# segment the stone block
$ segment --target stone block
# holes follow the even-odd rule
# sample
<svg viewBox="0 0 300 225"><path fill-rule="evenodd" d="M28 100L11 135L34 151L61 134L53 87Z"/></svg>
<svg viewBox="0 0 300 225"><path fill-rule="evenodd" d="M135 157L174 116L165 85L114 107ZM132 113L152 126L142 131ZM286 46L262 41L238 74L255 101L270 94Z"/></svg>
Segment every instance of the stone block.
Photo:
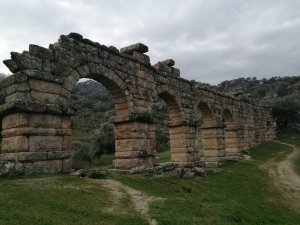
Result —
<svg viewBox="0 0 300 225"><path fill-rule="evenodd" d="M135 139L133 138L140 139L146 139L149 135L146 131L142 132L125 131L121 132L115 132L115 138L116 140L131 139ZM152 135L153 137L153 134Z"/></svg>
<svg viewBox="0 0 300 225"><path fill-rule="evenodd" d="M194 159L193 154L183 153L177 153L175 154L171 154L171 161L174 162L189 162L194 161Z"/></svg>
<svg viewBox="0 0 300 225"><path fill-rule="evenodd" d="M66 99L70 99L71 97L71 91L68 90L64 88L62 88L61 91L60 95L64 98Z"/></svg>
<svg viewBox="0 0 300 225"><path fill-rule="evenodd" d="M145 53L148 52L148 46L145 45L141 43L136 43L138 44L134 44L120 49L120 53L123 54L128 54L132 55L134 51L141 53Z"/></svg>
<svg viewBox="0 0 300 225"><path fill-rule="evenodd" d="M28 118L28 114L26 113L14 113L3 117L2 122L2 129L7 129L11 128L20 127L28 126L29 122Z"/></svg>
<svg viewBox="0 0 300 225"><path fill-rule="evenodd" d="M32 100L35 101L40 101L40 102L56 104L59 102L60 96L60 95L48 93L35 91L32 91L30 92Z"/></svg>
<svg viewBox="0 0 300 225"><path fill-rule="evenodd" d="M57 129L57 135L62 136L71 136L72 134L72 130L70 129Z"/></svg>
<svg viewBox="0 0 300 225"><path fill-rule="evenodd" d="M29 79L28 82L31 89L32 90L36 91L41 92L49 93L59 95L61 94L61 90L62 86L60 84L52 83L44 81L32 79Z"/></svg>
<svg viewBox="0 0 300 225"><path fill-rule="evenodd" d="M115 152L115 158L118 159L125 159L138 158L139 156L139 151L122 151L118 152Z"/></svg>
<svg viewBox="0 0 300 225"><path fill-rule="evenodd" d="M130 123L126 123L116 124L115 127L115 133L120 132L128 131L133 132L144 132L142 131L147 132L148 130L148 125L147 123L131 122Z"/></svg>
<svg viewBox="0 0 300 225"><path fill-rule="evenodd" d="M27 82L22 82L20 83L14 84L9 86L6 88L5 89L5 95L9 95L13 94L17 92L29 92L30 90L29 86Z"/></svg>
<svg viewBox="0 0 300 225"><path fill-rule="evenodd" d="M21 152L16 154L18 155L16 156L18 161L32 161L30 162L37 161L42 161L47 160L47 152Z"/></svg>
<svg viewBox="0 0 300 225"><path fill-rule="evenodd" d="M128 103L126 102L122 103L115 103L115 110L126 109L130 108L128 107Z"/></svg>
<svg viewBox="0 0 300 225"><path fill-rule="evenodd" d="M182 153L180 154L185 153L186 153L190 150L187 150L190 148L184 147L173 147L175 148L171 148L171 154L175 153L173 154Z"/></svg>
<svg viewBox="0 0 300 225"><path fill-rule="evenodd" d="M5 101L6 103L14 101L21 101L19 100L25 101L29 101L31 100L31 96L30 96L29 92L15 92L15 93L8 95L5 97Z"/></svg>
<svg viewBox="0 0 300 225"><path fill-rule="evenodd" d="M61 126L61 116L59 115L40 114L30 114L29 119L29 123L31 127L40 128L60 128Z"/></svg>
<svg viewBox="0 0 300 225"><path fill-rule="evenodd" d="M222 150L204 150L204 157L217 157L222 156L224 155L224 151Z"/></svg>
<svg viewBox="0 0 300 225"><path fill-rule="evenodd" d="M144 139L125 139L123 140L115 140L116 150L117 151L134 151L145 150L149 150L151 149L151 145L150 140Z"/></svg>
<svg viewBox="0 0 300 225"><path fill-rule="evenodd" d="M51 173L60 172L62 171L62 167L63 163L62 160L51 160L49 161L43 161L33 162L33 171L37 173Z"/></svg>
<svg viewBox="0 0 300 225"><path fill-rule="evenodd" d="M133 57L139 61L139 62L150 65L150 58L149 56L139 52L135 51L134 50L132 54L133 56Z"/></svg>
<svg viewBox="0 0 300 225"><path fill-rule="evenodd" d="M62 147L63 150L70 150L72 147L72 136L63 136Z"/></svg>
<svg viewBox="0 0 300 225"><path fill-rule="evenodd" d="M175 61L172 59L167 59L165 60L160 62L166 65L171 67L175 65Z"/></svg>
<svg viewBox="0 0 300 225"><path fill-rule="evenodd" d="M136 158L132 159L115 159L115 168L117 169L121 169L128 170L132 168L140 166L140 160Z"/></svg>
<svg viewBox="0 0 300 225"><path fill-rule="evenodd" d="M17 160L16 153L1 153L0 156L0 161L6 162L11 161L9 162L15 161Z"/></svg>
<svg viewBox="0 0 300 225"><path fill-rule="evenodd" d="M222 129L216 128L210 128L208 129L202 129L202 133L203 137L208 137L212 136L213 137L217 135L221 135L225 133L224 132Z"/></svg>
<svg viewBox="0 0 300 225"><path fill-rule="evenodd" d="M62 161L62 172L71 172L72 168L72 160L70 159L65 159L63 160Z"/></svg>
<svg viewBox="0 0 300 225"><path fill-rule="evenodd" d="M4 130L3 129L1 133L2 137L21 136L34 136L32 135L39 136L55 136L57 133L57 129L51 128L40 128L26 127L23 127L19 128L13 128Z"/></svg>
<svg viewBox="0 0 300 225"><path fill-rule="evenodd" d="M29 54L33 56L35 56L42 59L50 59L52 58L52 54L50 50L46 48L36 45L32 44L30 44L29 47Z"/></svg>
<svg viewBox="0 0 300 225"><path fill-rule="evenodd" d="M140 69L137 73L138 78L142 80L146 80L147 78L145 71L141 70Z"/></svg>
<svg viewBox="0 0 300 225"><path fill-rule="evenodd" d="M55 151L62 151L62 137L58 136L32 136L30 137L29 138L29 148L31 152L43 152L48 151L46 152Z"/></svg>
<svg viewBox="0 0 300 225"><path fill-rule="evenodd" d="M72 91L76 84L78 80L75 79L77 78L70 76L69 77L65 79L65 81L63 85L63 88L69 91Z"/></svg>
<svg viewBox="0 0 300 225"><path fill-rule="evenodd" d="M170 127L169 130L169 134L171 135L176 134L180 134L195 133L196 131L194 127L186 126L179 126L177 127Z"/></svg>
<svg viewBox="0 0 300 225"><path fill-rule="evenodd" d="M172 139L171 138L170 143L171 148L182 148L189 147L191 146L191 142L190 139Z"/></svg>
<svg viewBox="0 0 300 225"><path fill-rule="evenodd" d="M217 161L211 162L213 161L208 161L204 162L204 165L206 169L217 169L219 165L219 162Z"/></svg>
<svg viewBox="0 0 300 225"><path fill-rule="evenodd" d="M48 160L51 159L49 160L55 159L59 159L70 158L71 152L69 151L50 151L52 152L48 152Z"/></svg>
<svg viewBox="0 0 300 225"><path fill-rule="evenodd" d="M16 136L14 137L3 138L2 141L2 148L1 152L5 153L10 152L24 152L28 151L28 138L25 136Z"/></svg>

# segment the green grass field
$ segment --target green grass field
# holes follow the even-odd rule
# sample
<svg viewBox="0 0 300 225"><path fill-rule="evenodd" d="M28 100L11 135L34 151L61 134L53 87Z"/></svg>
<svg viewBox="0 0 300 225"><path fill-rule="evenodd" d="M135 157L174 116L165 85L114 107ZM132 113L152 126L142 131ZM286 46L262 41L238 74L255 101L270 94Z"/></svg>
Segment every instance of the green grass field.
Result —
<svg viewBox="0 0 300 225"><path fill-rule="evenodd" d="M109 178L117 180L124 184L153 196L160 197L165 200L153 202L150 206L150 216L158 221L158 225L191 225L195 224L214 225L299 225L300 217L300 212L296 212L285 205L280 195L270 182L268 175L259 167L266 161L275 157L278 161L291 149L287 146L276 143L270 142L251 149L252 161L242 161L226 165L220 173L209 172L207 178L181 179L174 174L160 175L155 176L110 174ZM0 178L0 224L7 225L19 224L25 225L96 224L139 225L148 224L147 220L134 211L130 197L124 196L118 208L110 212L104 209L109 208L112 204L109 191L93 180L62 175L32 175L26 177L22 176L11 178ZM291 143L299 143L299 139L280 137Z"/></svg>
<svg viewBox="0 0 300 225"><path fill-rule="evenodd" d="M218 173L208 172L208 178L204 179L199 178L187 180L178 179L176 176L162 177L145 178L139 175L127 177L118 175L117 179L130 186L144 191L148 194L166 198L166 201L153 204L151 208L151 214L161 224L171 224L175 225L190 224L220 225L235 224L255 225L259 224L276 225L282 224L287 225L291 224L298 225L300 220L300 212L296 212L283 205L279 194L268 181L268 176L263 171L259 169L259 165L270 158L275 157L280 153L289 151L285 145L274 143L265 143L251 150L251 155L255 161L243 161L225 166L222 172Z"/></svg>

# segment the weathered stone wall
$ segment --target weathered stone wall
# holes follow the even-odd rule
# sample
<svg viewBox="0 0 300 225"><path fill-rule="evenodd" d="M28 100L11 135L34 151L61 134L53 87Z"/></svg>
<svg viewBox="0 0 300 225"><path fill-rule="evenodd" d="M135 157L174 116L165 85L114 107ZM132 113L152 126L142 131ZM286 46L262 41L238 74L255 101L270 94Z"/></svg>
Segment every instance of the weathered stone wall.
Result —
<svg viewBox="0 0 300 225"><path fill-rule="evenodd" d="M154 65L150 65L150 58L145 54L149 48L142 44L138 44L126 47L119 51L114 47L107 47L83 38L80 34L72 33L66 36L62 34L57 43L50 44L49 49L34 45L29 45L29 50L22 53L11 52L11 59L3 61L13 74L5 79L1 83L5 96L5 104L0 106L0 114L2 118L2 148L0 154L0 161L5 162L15 163L17 169L24 172L47 172L66 171L70 170L71 127L70 118L74 113L70 104L70 94L77 81L81 78L91 78L101 83L111 94L115 104L116 114L114 121L115 125L116 161L115 167L121 169L128 169L144 165L152 166L155 160L156 148L155 127L150 113L154 98L158 96L167 103L170 118L169 129L172 161L179 166L188 166L199 160L199 154L196 144L197 135L201 129L204 146L204 159L206 166L214 168L228 156L236 156L242 151L263 141L274 137L275 127L270 108L257 105L249 100L243 100L202 88L195 83L181 78L179 69L175 68L173 60L165 60ZM203 116L203 123L199 118L199 111Z"/></svg>

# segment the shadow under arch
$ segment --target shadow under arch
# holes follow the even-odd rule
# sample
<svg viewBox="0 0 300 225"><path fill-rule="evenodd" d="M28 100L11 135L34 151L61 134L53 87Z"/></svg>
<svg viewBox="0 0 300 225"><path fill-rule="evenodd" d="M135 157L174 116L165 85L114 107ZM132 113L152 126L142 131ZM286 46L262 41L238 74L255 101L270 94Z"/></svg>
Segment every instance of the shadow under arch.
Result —
<svg viewBox="0 0 300 225"><path fill-rule="evenodd" d="M165 91L164 91L158 94L159 99L160 98L166 103L169 115L170 123L171 124L178 122L183 120L183 117L181 111L180 106L177 99L171 94Z"/></svg>
<svg viewBox="0 0 300 225"><path fill-rule="evenodd" d="M223 110L223 115L222 115L224 127L224 134L225 148L225 152L226 156L238 156L240 151L238 141L237 133L237 129L234 117L230 110L227 108Z"/></svg>

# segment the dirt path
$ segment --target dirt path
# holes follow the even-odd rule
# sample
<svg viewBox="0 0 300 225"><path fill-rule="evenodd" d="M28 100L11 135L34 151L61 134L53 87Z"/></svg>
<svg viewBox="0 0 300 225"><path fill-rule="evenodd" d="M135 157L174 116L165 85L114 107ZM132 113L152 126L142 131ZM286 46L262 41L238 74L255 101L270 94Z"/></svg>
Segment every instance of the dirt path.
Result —
<svg viewBox="0 0 300 225"><path fill-rule="evenodd" d="M108 212L113 212L117 210L121 199L127 195L129 195L134 206L136 211L147 218L149 225L157 225L157 221L156 220L151 218L148 214L149 208L150 203L157 200L162 200L161 198L157 198L152 196L149 196L144 193L127 186L117 181L108 179L106 180L101 180L99 181L103 187L109 190L112 196L112 205L109 209L108 207Z"/></svg>
<svg viewBox="0 0 300 225"><path fill-rule="evenodd" d="M282 142L276 141L276 142L292 147L292 151L286 155L284 159L278 162L273 159L268 161L267 163L263 165L263 169L267 169L272 178L272 180L276 188L281 192L286 204L298 211L300 211L300 178L294 170L294 159L298 157L300 153L300 149L292 145Z"/></svg>

